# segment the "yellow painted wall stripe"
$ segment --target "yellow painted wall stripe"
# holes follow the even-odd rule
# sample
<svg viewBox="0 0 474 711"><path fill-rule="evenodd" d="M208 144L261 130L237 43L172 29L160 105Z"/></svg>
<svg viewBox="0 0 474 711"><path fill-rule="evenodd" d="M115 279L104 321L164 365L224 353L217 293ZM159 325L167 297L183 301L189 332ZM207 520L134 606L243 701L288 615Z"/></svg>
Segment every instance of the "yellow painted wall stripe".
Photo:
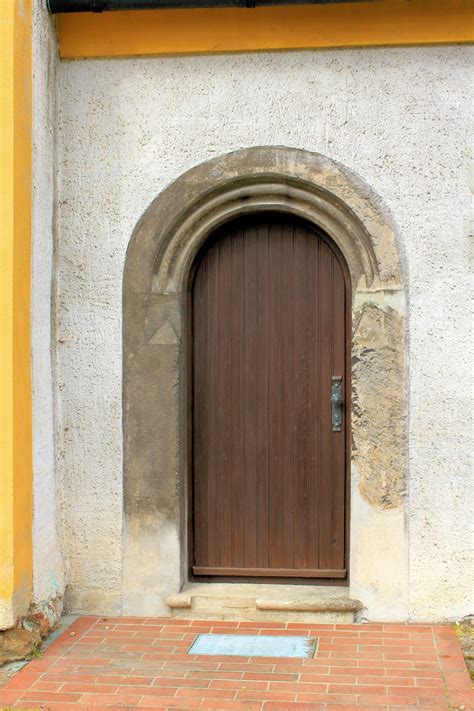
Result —
<svg viewBox="0 0 474 711"><path fill-rule="evenodd" d="M30 305L32 152L31 85L32 78L31 61L31 0L1 0L0 5L0 297L1 301L0 324L0 624L8 624L11 618L26 611L30 602L32 585L32 425L30 359Z"/></svg>
<svg viewBox="0 0 474 711"><path fill-rule="evenodd" d="M88 13L57 15L61 57L67 58L151 55L336 47L473 42L474 38L474 0L376 0L371 2L341 4L262 7L254 9L223 8L217 9L121 11L98 14Z"/></svg>
<svg viewBox="0 0 474 711"><path fill-rule="evenodd" d="M29 605L31 599L33 562L32 553L32 515L33 493L32 444L32 414L30 326L31 247L32 237L32 0L15 0L15 53L14 82L15 86L14 107L14 168L13 172L14 200L13 303L12 315L13 327L13 459L15 486L14 499L15 594L18 604Z"/></svg>
<svg viewBox="0 0 474 711"><path fill-rule="evenodd" d="M14 80L13 71L14 9L13 2L1 2L0 7L0 115L1 119L0 132L0 301L1 305L0 318L0 569L0 606L8 605L13 589L13 484L12 478L13 464L13 362L12 339L13 265L12 247L13 221L13 92Z"/></svg>

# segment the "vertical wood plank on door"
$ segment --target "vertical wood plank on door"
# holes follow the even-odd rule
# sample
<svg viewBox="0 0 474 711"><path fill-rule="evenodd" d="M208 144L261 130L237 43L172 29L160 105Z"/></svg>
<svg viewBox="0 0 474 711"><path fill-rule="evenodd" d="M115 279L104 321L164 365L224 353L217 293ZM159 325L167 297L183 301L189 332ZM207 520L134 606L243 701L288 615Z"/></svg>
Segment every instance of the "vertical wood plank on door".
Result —
<svg viewBox="0 0 474 711"><path fill-rule="evenodd" d="M333 470L332 474L333 496L332 528L333 532L333 556L331 568L343 567L344 563L345 531L344 521L345 503L345 480L337 474L345 468L345 449L344 444L345 434L344 427L340 432L334 432L332 438L332 452ZM344 316L346 307L344 280L341 268L338 261L333 255L332 261L333 277L333 295L332 302L333 306L332 315L334 325L333 334L333 374L338 377L342 377L344 384L346 366L345 357L345 341L346 337ZM347 408L347 402L343 406ZM346 412L344 419L347 419Z"/></svg>
<svg viewBox="0 0 474 711"><path fill-rule="evenodd" d="M232 524L233 520L232 501L232 495L234 475L234 464L232 459L233 441L232 421L234 390L232 367L233 352L232 333L232 259L233 233L228 242L222 241L218 242L219 252L219 269L218 273L219 287L218 317L219 321L219 339L217 344L213 344L213 348L217 348L219 364L218 395L218 409L220 440L220 446L218 454L218 468L216 475L218 494L218 505L217 520L221 523L216 531L219 543L219 564L223 567L228 567L232 565Z"/></svg>
<svg viewBox="0 0 474 711"><path fill-rule="evenodd" d="M232 564L238 567L244 567L244 533L246 521L242 513L245 509L247 502L244 496L245 491L244 462L244 420L245 416L244 387L244 344L245 340L244 321L244 296L245 292L244 257L244 242L242 230L237 230L232 237L232 270L230 283L232 303L231 326L231 372L229 376L233 395L231 405L232 437L231 469L233 473L231 493L232 522L231 535L232 536L230 557Z"/></svg>
<svg viewBox="0 0 474 711"><path fill-rule="evenodd" d="M207 348L208 342L209 315L208 310L209 303L208 256L203 262L196 278L194 301L194 330L202 335L194 343L194 359L198 362L207 362L209 357ZM209 398L204 396L210 386L207 369L198 368L194 375L194 420L200 423L200 428L194 428L194 455L197 461L204 461L206 446L213 434L211 427L211 420L209 408ZM209 516L207 482L207 472L205 472L199 484L196 480L193 482L195 494L197 510L205 511L206 515L196 520L196 537L200 542L200 551L204 560L218 561L208 546L207 533L207 520Z"/></svg>
<svg viewBox="0 0 474 711"><path fill-rule="evenodd" d="M321 379L319 375L321 368L320 338L319 334L320 324L319 262L321 243L319 239L315 248L308 251L308 268L309 272L308 289L308 358L312 376L308 394L308 418L310 425L308 432L308 540L308 568L313 569L320 569L319 535L321 514L320 505L322 490L322 482L320 457L321 435L321 409L320 405L322 397Z"/></svg>
<svg viewBox="0 0 474 711"><path fill-rule="evenodd" d="M284 309L284 301L283 280L285 267L283 257L283 232L281 223L274 223L269 235L269 291L270 307L268 345L269 371L269 435L268 444L270 464L269 471L269 533L269 568L283 568L282 562L284 529L283 508L284 493L283 488L283 473L284 411L282 405L284 378L283 345L284 337L284 325L281 316Z"/></svg>
<svg viewBox="0 0 474 711"><path fill-rule="evenodd" d="M258 378L259 373L258 364L258 280L257 229L249 226L243 241L243 268L244 280L243 299L244 303L243 316L243 376L244 380L243 389L243 471L245 516L241 517L245 523L243 532L244 538L243 550L244 566L252 568L258 567L257 558L258 504L258 415L259 401Z"/></svg>
<svg viewBox="0 0 474 711"><path fill-rule="evenodd" d="M289 567L294 567L294 560L295 540L294 534L295 522L295 480L289 473L293 471L295 466L295 386L294 377L287 377L295 371L295 329L294 325L295 303L295 266L294 253L295 247L293 225L287 224L282 227L283 240L282 247L282 262L283 266L282 283L282 309L280 317L282 325L282 341L281 346L283 359L282 380L282 406L275 405L282 408L283 426L282 440L283 454L283 488L282 492L283 510L283 519L282 524L284 533L282 544L282 558Z"/></svg>
<svg viewBox="0 0 474 711"><path fill-rule="evenodd" d="M219 538L208 522L212 520L218 522L218 513L220 504L218 496L219 490L216 474L219 467L219 454L221 446L220 436L219 397L219 351L216 345L219 341L220 336L219 325L219 270L220 266L219 257L219 249L218 244L206 254L208 287L206 292L208 300L207 307L207 332L202 334L195 328L194 344L201 339L205 340L207 353L206 368L199 367L199 362L194 358L195 367L193 371L206 370L207 389L207 398L205 392L201 395L208 400L207 410L209 419L208 431L210 436L203 449L203 462L207 462L205 466L195 468L194 473L195 487L206 486L207 496L207 505L202 510L208 514L205 527L207 535L202 539L203 543L207 540L211 560L215 561L214 565L220 565ZM198 434L201 427L199 420L195 419L195 423L199 422L199 426L194 426L194 432ZM197 393L195 393L195 403L197 399Z"/></svg>
<svg viewBox="0 0 474 711"><path fill-rule="evenodd" d="M292 380L295 396L295 416L293 425L294 439L294 465L293 474L295 495L294 500L295 507L294 536L295 545L294 556L294 564L296 568L306 568L308 559L307 551L308 539L308 502L307 498L308 436L308 431L311 426L308 417L309 387L308 376L308 295L308 266L309 236L306 230L298 229L294 238L295 254L293 275L294 287L294 302L293 321L294 343L294 367Z"/></svg>
<svg viewBox="0 0 474 711"><path fill-rule="evenodd" d="M333 533L332 529L333 487L332 477L333 471L331 407L331 380L333 373L333 278L332 264L333 256L331 251L325 243L320 242L319 274L320 316L319 340L320 346L320 367L319 376L321 389L319 433L320 437L320 495L318 503L319 507L319 559L321 568L330 567L332 562Z"/></svg>
<svg viewBox="0 0 474 711"><path fill-rule="evenodd" d="M269 553L270 549L269 533L270 529L269 502L270 480L269 424L269 398L270 394L269 379L269 332L270 310L270 278L269 255L269 224L262 223L257 226L257 282L258 286L257 299L257 381L258 403L257 440L257 474L258 478L257 487L257 567L267 569L270 565Z"/></svg>

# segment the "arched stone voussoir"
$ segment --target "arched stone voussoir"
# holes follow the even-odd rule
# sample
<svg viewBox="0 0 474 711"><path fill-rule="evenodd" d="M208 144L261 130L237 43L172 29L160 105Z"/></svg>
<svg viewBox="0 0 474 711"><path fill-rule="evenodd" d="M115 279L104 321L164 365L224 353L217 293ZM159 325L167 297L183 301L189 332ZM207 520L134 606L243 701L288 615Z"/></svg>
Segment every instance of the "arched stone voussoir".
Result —
<svg viewBox="0 0 474 711"><path fill-rule="evenodd" d="M361 178L339 164L317 153L284 147L255 147L240 150L212 159L189 170L164 190L149 207L137 226L130 244L125 273L125 285L140 293L180 293L195 255L209 234L219 226L237 215L268 210L295 214L319 226L332 237L343 253L350 268L353 289L394 289L401 285L401 269L394 231L387 211L382 207L380 199Z"/></svg>

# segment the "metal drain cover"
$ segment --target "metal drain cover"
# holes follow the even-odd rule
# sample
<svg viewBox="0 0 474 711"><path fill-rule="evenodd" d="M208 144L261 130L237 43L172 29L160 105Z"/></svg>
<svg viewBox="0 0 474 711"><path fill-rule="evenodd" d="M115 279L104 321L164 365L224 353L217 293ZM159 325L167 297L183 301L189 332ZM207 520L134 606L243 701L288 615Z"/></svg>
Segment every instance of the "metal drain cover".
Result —
<svg viewBox="0 0 474 711"><path fill-rule="evenodd" d="M228 656L271 657L289 658L287 657L310 658L315 656L318 638L298 636L254 635L226 634L199 634L187 653L190 654Z"/></svg>

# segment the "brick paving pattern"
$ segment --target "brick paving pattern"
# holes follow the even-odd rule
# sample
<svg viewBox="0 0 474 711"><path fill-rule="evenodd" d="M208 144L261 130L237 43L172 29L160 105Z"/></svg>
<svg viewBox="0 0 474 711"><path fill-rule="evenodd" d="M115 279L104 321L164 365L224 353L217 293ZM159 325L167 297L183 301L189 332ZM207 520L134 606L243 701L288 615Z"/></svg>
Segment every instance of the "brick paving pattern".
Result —
<svg viewBox="0 0 474 711"><path fill-rule="evenodd" d="M164 618L127 618L81 617L45 650L44 657L32 661L0 691L0 708L9 707L47 710L112 709L207 709L255 711L298 711L348 711L352 709L380 711L421 708L425 711L474 708L470 681L454 631L446 626L381 624L345 625L262 622L195 621ZM319 649L315 659L293 659L202 656L186 654L197 633L220 633L300 635L320 637Z"/></svg>

